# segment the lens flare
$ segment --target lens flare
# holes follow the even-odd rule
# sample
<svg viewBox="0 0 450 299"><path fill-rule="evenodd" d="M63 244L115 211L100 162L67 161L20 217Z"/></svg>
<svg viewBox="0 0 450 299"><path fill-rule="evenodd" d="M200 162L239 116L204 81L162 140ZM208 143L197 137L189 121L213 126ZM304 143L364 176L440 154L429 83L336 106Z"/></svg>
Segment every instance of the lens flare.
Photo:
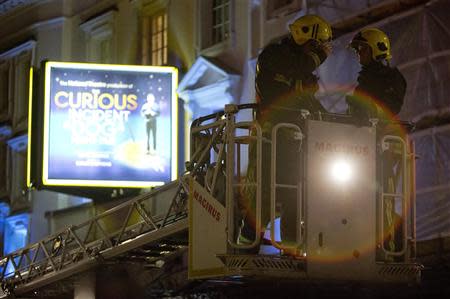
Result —
<svg viewBox="0 0 450 299"><path fill-rule="evenodd" d="M349 181L352 177L353 173L352 174L352 169L348 161L342 160L338 160L333 163L331 169L331 175L333 179L337 182L341 183L345 183Z"/></svg>
<svg viewBox="0 0 450 299"><path fill-rule="evenodd" d="M401 116L394 115L382 101L373 95L356 90L354 84L340 84L329 82L323 84L327 89L323 88L319 91L313 88L308 92L318 99L331 112L336 112L335 108L345 115L345 105L337 105L340 103L345 103L347 95L352 95L354 99L360 107L369 110L376 106L378 122L377 129L379 136L390 135L405 137L407 136L409 128L405 127L399 120ZM286 116L287 111L296 114L296 119L300 119L300 111L298 98L294 92L288 93L288 92L270 100L270 104L261 107L258 120L268 132L276 121L283 121L290 122ZM383 239L378 234L374 245L374 235L367 235L360 238L354 247L358 254L358 259L362 259L365 256L371 256L376 249L376 244L390 241L388 235ZM348 260L355 260L355 256L347 250L335 250L321 256L314 256L309 253L308 260L313 260L330 263L347 261ZM256 187L251 186L252 191L247 194L240 194L247 217L246 222L255 228L255 207ZM357 164L353 165L349 163L349 169L350 181L356 178L357 174ZM331 174L333 166L328 164L327 174L330 181L334 179ZM337 170L339 180L343 178L343 172ZM265 225L268 223L263 223L261 230L265 232ZM396 229L401 229L400 225L396 223ZM264 219L268 219L268 215L261 217ZM329 108L328 102L333 103ZM345 190L349 186L342 186ZM405 145L409 148L409 142ZM282 109L279 107L289 107ZM263 194L263 198L268 196Z"/></svg>

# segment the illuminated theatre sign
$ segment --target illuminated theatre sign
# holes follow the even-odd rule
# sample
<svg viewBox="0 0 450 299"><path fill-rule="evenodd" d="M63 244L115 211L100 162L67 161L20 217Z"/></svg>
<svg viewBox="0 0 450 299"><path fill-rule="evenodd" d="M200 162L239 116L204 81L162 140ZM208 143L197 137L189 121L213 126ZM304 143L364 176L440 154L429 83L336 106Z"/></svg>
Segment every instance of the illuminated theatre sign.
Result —
<svg viewBox="0 0 450 299"><path fill-rule="evenodd" d="M161 185L176 178L177 136L177 101L176 96L177 72L175 68L167 67L109 65L78 63L47 62L45 66L45 95L43 149L43 167L42 180L44 185L65 186L136 187L147 187Z"/></svg>

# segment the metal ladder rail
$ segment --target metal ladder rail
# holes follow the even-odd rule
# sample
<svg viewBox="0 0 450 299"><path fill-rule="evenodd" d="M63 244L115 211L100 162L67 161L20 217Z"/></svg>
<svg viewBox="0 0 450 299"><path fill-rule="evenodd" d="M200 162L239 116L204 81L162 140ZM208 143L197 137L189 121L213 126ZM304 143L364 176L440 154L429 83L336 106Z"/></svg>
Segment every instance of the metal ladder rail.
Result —
<svg viewBox="0 0 450 299"><path fill-rule="evenodd" d="M196 119L192 122L190 130L191 142L190 146L191 152L190 161L186 162L186 167L188 171L193 172L196 164L201 165L206 162L205 160L207 152L211 150L216 144L224 144L225 140L222 138L225 133L224 128L226 124L226 121L227 107L232 107L236 110L235 112L251 109L253 110L253 120L255 117L255 111L258 107L258 104L240 104L238 105L230 104L225 106L225 110L210 114ZM194 143L191 141L195 140L195 136L202 133L206 133L206 136L210 136L208 144L202 147L194 148ZM213 121L209 123L208 121Z"/></svg>
<svg viewBox="0 0 450 299"><path fill-rule="evenodd" d="M227 125L227 145L229 149L227 152L231 155L227 157L227 165L231 164L230 168L227 168L227 178L232 178L227 180L227 203L228 225L227 236L230 247L237 249L249 249L259 245L261 236L261 217L262 201L261 197L262 171L262 144L263 140L261 127L256 121L250 121L236 122L233 117ZM247 186L252 186L256 188L255 209L255 239L249 244L239 244L233 234L234 230L235 211L234 206L236 202L234 195L234 188L241 188ZM233 169L236 165L239 175L240 169L240 145L245 143L256 142L256 180L254 183L246 182L244 183L240 182L240 178L238 175L238 183L234 183L234 173ZM247 136L236 136L235 131L237 129L246 129L249 133ZM234 151L234 147L236 144L237 148L236 158L235 160ZM256 137L250 134L253 128L256 132Z"/></svg>
<svg viewBox="0 0 450 299"><path fill-rule="evenodd" d="M203 132L207 132L210 137L206 145L200 146L196 149L193 148L193 144L191 144L191 153L190 161L187 162L187 167L189 171L194 172L204 163L206 163L205 158L207 157L207 153L212 149L214 145L218 142L220 143L221 138L220 134L225 126L225 120L219 120L210 124L193 127L191 129L191 140L195 140L195 136Z"/></svg>
<svg viewBox="0 0 450 299"><path fill-rule="evenodd" d="M53 265L54 265L56 260L57 261L59 262L61 258L61 256L56 256L53 260L52 257L47 254L47 257L49 257L51 262L52 261L53 261ZM42 248L45 252L45 246L42 246ZM91 248L92 250L92 244L88 244ZM62 267L58 265L57 269L59 269ZM93 242L98 244L99 243L97 239L97 242ZM99 242L101 243L104 241L102 240ZM64 244L67 244L67 242L64 242ZM57 236L59 237L62 235ZM43 244L42 241L41 244ZM117 233L116 234L117 236Z"/></svg>
<svg viewBox="0 0 450 299"><path fill-rule="evenodd" d="M160 241L174 234L187 230L188 226L188 222L186 218L184 218L161 229L144 234L129 242L121 244L118 246L106 249L89 258L85 258L79 261L75 264L68 264L60 270L45 273L39 276L33 277L20 284L10 285L12 284L5 285L5 289L9 294L22 295L39 289L53 283L64 280L69 277L95 267L105 261L119 257L128 251L138 248L143 245L157 241ZM180 246L179 250L186 250L185 246ZM160 257L159 260L164 260L166 257Z"/></svg>
<svg viewBox="0 0 450 299"><path fill-rule="evenodd" d="M65 269L69 267L72 273L77 272L77 264L84 267L87 262L110 258L127 250L164 237L174 232L169 227L178 222L177 230L187 228L187 205L182 203L186 198L187 191L181 182L181 179L142 195L115 207L81 224L69 227L22 249L5 256L0 262L3 268L1 273L2 287L11 292L17 291L17 289L26 284L30 285L33 281L38 279L41 281L40 285L45 285L45 275L52 281L58 280L58 273L62 273L61 278L67 276ZM144 207L145 203L154 199L161 193L176 187L178 188L173 198L165 217L152 215ZM101 220L120 212L125 209L129 209L127 215L123 221L120 229L109 232L100 224ZM133 210L140 214L140 220L136 223L129 223ZM5 273L8 261L15 267L13 273ZM99 229L100 235L91 234L93 226ZM172 217L172 221L166 220ZM89 240L90 236L95 240ZM87 229L85 233L81 231Z"/></svg>
<svg viewBox="0 0 450 299"><path fill-rule="evenodd" d="M164 237L178 230L186 229L188 225L186 220L187 212L186 198L189 190L184 179L180 179L178 189L166 213L158 217L148 214L144 205L158 194L173 187L174 182L154 190L147 194L137 196L129 202L124 203L105 212L84 223L69 227L15 252L3 257L0 261L2 288L16 292L38 286L32 282L37 280L41 286L73 274L77 272L77 265L85 267L86 263L113 257L135 247ZM195 170L202 164L207 152L217 140L221 140L225 121L222 117L226 112L220 112L201 118L193 122L193 132L210 129L214 136L205 148L201 149L191 159ZM125 208L128 208L127 216L118 230L111 232L104 229L101 224L101 220ZM141 219L138 223L128 224L133 211L137 212ZM258 105L252 104L237 105L238 109L255 109ZM200 126L202 122L213 118L217 119L215 124ZM96 229L100 234L99 238L90 239L92 229ZM13 273L6 273L6 266L10 262L14 268ZM83 228L87 230L84 234L80 232ZM214 175L214 181L217 177L217 170ZM223 153L223 147L219 150ZM214 191L214 182L212 191Z"/></svg>
<svg viewBox="0 0 450 299"><path fill-rule="evenodd" d="M384 135L381 141L383 152L389 150L389 143L398 142L402 147L401 159L399 167L401 167L402 181L401 193L393 193L385 192L384 179L382 180L381 193L380 218L381 234L381 248L386 255L393 256L401 256L405 254L407 249L407 241L408 233L407 229L408 217L408 203L410 188L408 188L408 183L410 183L410 179L408 176L408 158L407 147L405 142L400 136ZM385 248L385 227L383 214L385 207L384 201L386 197L401 198L402 208L402 213L401 217L403 234L402 239L402 246L400 251L393 251ZM386 174L384 168L382 168L382 179Z"/></svg>
<svg viewBox="0 0 450 299"><path fill-rule="evenodd" d="M236 114L240 111L246 109L253 109L257 106L251 104L238 106L239 105L229 104L225 106L225 115L226 125L225 129L226 153L226 187L225 198L227 213L227 242L231 248L240 249L247 249L255 247L260 242L261 210L261 161L258 157L262 157L262 130L258 123L253 121L249 122L236 122ZM234 188L239 185L234 183L236 162L235 155L235 145L239 143L242 137L236 137L236 129L243 128L249 128L250 126L255 127L257 135L257 183L258 187L256 193L256 231L255 238L251 244L240 244L235 240L234 235L235 217L234 213L235 211L236 199L234 195Z"/></svg>
<svg viewBox="0 0 450 299"><path fill-rule="evenodd" d="M219 177L219 173L221 173L225 159L225 143L224 139L226 123L224 119L220 118L211 123L205 124L196 120L193 122L197 125L191 125L191 154L190 161L186 162L187 168L191 173L194 178L198 180L198 176L203 177L199 182L204 181L203 183L206 190L209 193L214 197ZM208 175L211 168L209 167L213 167L213 173L210 181ZM212 151L216 153L213 161L211 161L211 155ZM200 138L200 145L195 144L197 138ZM203 137L208 137L207 142L201 141ZM219 113L218 115L223 115Z"/></svg>
<svg viewBox="0 0 450 299"><path fill-rule="evenodd" d="M410 160L409 158L410 166L409 172L410 180L410 191L409 196L410 194L411 214L411 249L409 259L415 259L417 252L417 247L416 243L417 241L416 218L417 215L416 210L416 160L417 158L414 141L410 140Z"/></svg>
<svg viewBox="0 0 450 299"><path fill-rule="evenodd" d="M233 192L234 188L241 186L241 183L234 183L234 168L236 163L234 146L248 141L253 138L257 141L257 151L261 158L261 142L262 136L261 129L258 124L254 121L254 113L251 121L236 122L236 114L245 109L255 109L259 106L255 104L244 104L238 105L230 104L225 106L225 110L221 112L216 113L197 119L192 123L191 130L191 140L195 140L196 136L203 136L208 137L208 141L198 146L191 142L191 156L190 160L187 164L188 170L195 176L198 170L209 165L214 165L214 171L212 177L212 183L205 179L205 186L207 191L214 196L220 171L225 165L225 176L226 180L225 187L225 204L227 211L228 218L227 223L227 237L229 245L233 248L251 248L256 246L259 242L260 237L258 232L256 239L250 244L243 245L236 242L232 236L234 229L234 212L235 200ZM245 129L249 130L250 127L256 129L257 136L235 136L235 129ZM257 217L256 221L259 228L261 209L260 190L257 191L256 210ZM257 168L259 181L255 184L260 186L261 182L261 159L257 159L258 164ZM214 150L216 154L214 162L206 161L209 153ZM240 158L239 153L237 158L238 162Z"/></svg>
<svg viewBox="0 0 450 299"><path fill-rule="evenodd" d="M271 174L270 178L271 182L270 195L270 239L273 246L280 250L293 249L299 248L304 242L304 237L299 225L302 219L298 219L299 221L295 223L296 227L296 234L298 239L294 246L283 246L281 242L277 242L275 238L275 226L276 204L276 189L279 188L295 189L297 196L297 210L298 208L297 217L303 215L302 204L302 200L303 200L301 192L302 187L299 182L297 185L290 185L277 183L276 179L277 171L276 173L277 157L277 134L279 129L294 129L299 136L301 143L303 134L299 126L288 123L278 123L272 128L271 145Z"/></svg>

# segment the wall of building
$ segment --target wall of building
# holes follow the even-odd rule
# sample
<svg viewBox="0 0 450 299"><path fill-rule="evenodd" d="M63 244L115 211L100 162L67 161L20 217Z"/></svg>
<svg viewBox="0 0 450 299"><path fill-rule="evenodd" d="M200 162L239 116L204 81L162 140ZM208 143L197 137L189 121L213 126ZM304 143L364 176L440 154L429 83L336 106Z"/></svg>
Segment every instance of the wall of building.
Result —
<svg viewBox="0 0 450 299"><path fill-rule="evenodd" d="M181 77L195 61L194 33L195 17L196 19L194 1L172 1L168 11L169 33L169 37L170 51L182 62L181 71Z"/></svg>
<svg viewBox="0 0 450 299"><path fill-rule="evenodd" d="M83 62L99 62L91 50L96 51L95 47L90 48L90 34L111 31L112 41L107 63L130 64L140 64L141 22L144 16L149 16L148 7L157 3L157 8L166 9L169 16L169 29L168 40L171 64L180 68L180 78L194 61L195 55L193 44L194 32L193 27L194 1L131 1L125 0L87 1L24 1L22 5L10 6L9 10L0 10L0 63L17 55L21 55L24 42L29 55L29 66L40 67L41 62L45 60ZM71 217L55 217L64 213L72 207L89 202L89 199L51 191L26 190L24 183L25 170L17 171L17 165L21 165L26 156L26 126L16 127L11 121L16 118L17 111L13 111L17 101L22 101L17 95L9 96L6 90L5 101L9 103L11 113L4 113L4 122L0 123L1 130L5 135L0 138L0 143L6 147L3 164L6 169L4 178L5 192L0 199L11 206L11 215L24 212L29 215L30 225L27 242L35 242L57 229L84 220L77 216ZM15 71L15 65L9 68L4 72L13 86L20 85L20 92L27 93L27 78L21 76L24 84L19 84L15 74L9 78L10 69ZM111 207L123 200L111 197L106 206ZM184 165L184 145L180 154L180 167ZM183 103L181 102L181 112L180 121L184 122ZM103 203L98 203L99 212L103 210ZM24 100L21 107L26 110L27 104ZM19 50L10 52L19 46ZM106 197L111 195L105 192Z"/></svg>
<svg viewBox="0 0 450 299"><path fill-rule="evenodd" d="M399 10L407 10L410 6L400 6L400 1L350 1L302 1L298 0L286 1L286 6L276 10L270 9L275 1L259 0L230 0L230 18L229 37L217 44L205 43L212 27L211 19L210 0L169 1L165 0L108 0L96 1L57 0L53 1L29 1L0 15L0 56L27 41L34 40L35 44L31 46L31 64L37 67L44 59L83 62L88 61L99 62L98 50L90 38L97 33L96 21L100 21L104 33L110 34L111 40L110 52L105 59L110 63L129 64L142 64L142 20L164 9L168 12L168 43L170 64L180 68L180 110L183 114L179 121L182 144L188 141L189 120L198 116L214 112L227 103L246 103L255 101L254 82L256 58L261 49L269 43L286 35L289 23L305 13L318 13L334 24L344 24L352 18L356 28L339 33L340 37L333 41L334 53L319 69L321 89L318 95L326 107L335 112L344 112L346 108L344 97L346 92L351 92L359 69L358 63L345 48L359 24L356 16L366 14L388 4L397 10L393 16L384 17L386 23L375 23L400 40L394 44L394 64L401 64L404 69L410 67L407 62L418 57L409 56L410 48L402 48L402 34L395 26ZM414 104L416 92L409 88L406 110L402 111L402 116L420 121L423 115L409 112L428 112L427 117L439 115L448 105L446 94L438 83L434 82L422 88L419 83L424 80L416 80L422 94L432 94L437 84L441 92L430 97L421 106ZM46 220L41 217L45 212L62 208L52 203L59 196L37 191L32 193L30 202L22 204L20 208L12 209L12 214L25 210L32 214L31 220L43 226ZM446 57L449 49L448 34L437 22L431 31L441 33L427 41L434 47L424 60L438 57ZM13 115L5 114L7 119L0 125L1 132L10 132L0 139L3 145L13 138L12 134L24 135L27 131L11 127ZM442 12L439 8L446 1L435 1L431 7L424 9L422 18L431 16L429 20L440 19ZM448 174L448 160L436 142L435 151L441 153L442 161L438 169L443 173L442 178ZM428 194L426 187L438 187L442 190L448 190L448 186L441 182L430 186L423 185L424 194ZM433 207L424 206L423 214L436 211L436 207L447 200L442 199ZM46 230L36 230L30 239L36 240L45 235ZM15 170L9 165L7 178L13 178ZM10 181L8 187L9 193L18 182ZM444 76L448 76L448 70L439 70ZM416 39L423 39L427 32L421 31L421 36ZM423 24L413 18L412 25ZM434 73L428 70L425 77L431 77ZM1 200L9 202L6 194ZM23 148L19 146L17 150L23 154ZM408 80L414 80L412 71ZM182 155L188 151L181 148ZM400 60L396 55L403 55ZM412 36L417 32L409 32ZM67 207L74 203L68 202Z"/></svg>

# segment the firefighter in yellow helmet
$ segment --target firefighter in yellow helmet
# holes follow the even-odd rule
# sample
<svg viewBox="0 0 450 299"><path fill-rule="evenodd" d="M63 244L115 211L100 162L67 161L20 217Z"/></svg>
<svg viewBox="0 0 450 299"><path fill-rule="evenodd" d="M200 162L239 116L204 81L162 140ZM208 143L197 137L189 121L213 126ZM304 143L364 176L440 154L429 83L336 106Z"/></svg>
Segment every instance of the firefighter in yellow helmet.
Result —
<svg viewBox="0 0 450 299"><path fill-rule="evenodd" d="M316 15L306 15L299 18L289 25L289 30L295 43L299 45L302 45L311 40L314 40L321 43L326 43L331 41L332 35L332 31L329 23L322 18Z"/></svg>
<svg viewBox="0 0 450 299"><path fill-rule="evenodd" d="M358 32L353 38L350 44L350 48L354 50L358 55L361 66L361 70L358 77L358 84L355 89L354 96L347 96L347 102L349 109L349 113L356 116L364 119L373 118L385 118L391 115L397 115L401 109L406 91L406 81L398 69L389 65L391 57L391 48L389 39L384 32L376 28L365 28Z"/></svg>
<svg viewBox="0 0 450 299"><path fill-rule="evenodd" d="M263 118L271 116L263 114L271 113L278 107L295 110L306 109L312 112L320 111L326 112L318 100L314 98L314 94L318 89L317 78L313 73L325 60L331 54L331 40L332 34L330 25L322 18L316 15L306 15L299 18L289 25L290 35L278 42L270 44L263 49L257 59L256 76L255 80L257 99L260 104L260 112Z"/></svg>
<svg viewBox="0 0 450 299"><path fill-rule="evenodd" d="M348 109L350 114L356 116L358 122L366 122L370 118L376 118L384 120L378 127L381 136L400 133L389 122L390 117L399 113L402 107L407 85L406 81L398 69L388 64L392 56L390 41L384 32L376 28L366 28L355 34L349 46L357 52L361 68L358 78L358 83L353 95L347 97ZM384 248L393 252L401 250L401 236L404 232L398 227L400 216L395 213L395 201L393 197L384 197L384 204ZM392 194L396 192L396 182L398 178L398 164L400 160L398 154L398 145L390 144L388 149L382 152L383 170L383 192Z"/></svg>
<svg viewBox="0 0 450 299"><path fill-rule="evenodd" d="M332 49L330 43L332 36L331 28L328 22L316 15L305 15L295 20L289 27L290 35L280 41L267 45L258 56L256 70L255 88L259 107L257 119L263 128L263 134L270 138L271 127L281 122L294 123L299 120L301 108L311 112L327 112L314 95L318 88L318 79L313 73L325 60L330 54ZM299 163L298 142L292 135L284 138L277 148L277 180L286 184L296 185L298 181ZM286 189L276 193L278 198L282 199L281 232L283 240L295 240L295 226L296 208L291 205L296 203L295 192L285 193ZM263 147L263 160L266 168L262 180L262 224L264 228L267 223L270 215L270 172L266 172L270 163L270 148ZM253 181L256 173L254 153L257 151L251 146L247 177L248 181ZM254 190L247 193L247 202L243 206L250 206L254 204ZM250 231L252 224L243 226L243 231L250 226ZM284 224L294 222L289 228Z"/></svg>

